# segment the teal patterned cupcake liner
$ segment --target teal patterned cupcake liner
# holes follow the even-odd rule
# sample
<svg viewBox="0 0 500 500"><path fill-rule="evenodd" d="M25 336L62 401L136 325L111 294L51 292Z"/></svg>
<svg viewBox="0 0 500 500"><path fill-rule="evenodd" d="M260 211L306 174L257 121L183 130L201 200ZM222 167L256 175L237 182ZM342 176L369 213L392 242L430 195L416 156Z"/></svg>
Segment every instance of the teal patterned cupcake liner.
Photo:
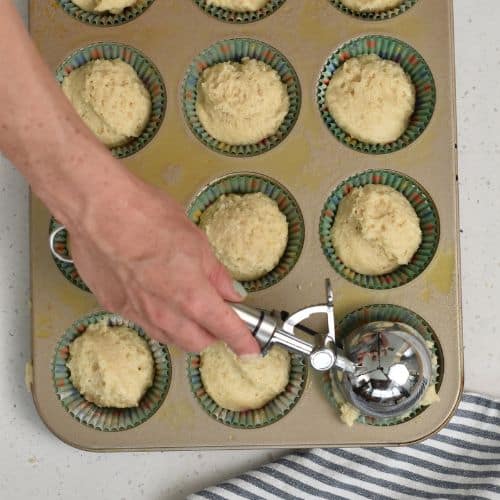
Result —
<svg viewBox="0 0 500 500"><path fill-rule="evenodd" d="M153 138L159 130L165 114L167 99L165 86L159 71L153 63L144 55L136 49L126 45L110 42L99 42L75 51L56 69L56 79L60 83L75 69L93 60L102 59L110 60L119 59L132 66L150 94L152 106L150 118L144 130L140 136L121 146L111 148L112 154L118 158L124 158L136 153L147 145Z"/></svg>
<svg viewBox="0 0 500 500"><path fill-rule="evenodd" d="M163 402L168 391L171 379L171 362L167 347L148 338L140 327L118 315L104 312L98 312L86 316L80 319L67 329L57 346L52 366L52 373L54 388L57 395L66 411L81 423L100 431L121 431L130 429L139 425L147 420L156 412ZM80 335L84 333L89 325L97 323L102 320L107 320L110 326L119 326L124 325L131 328L147 341L151 350L155 365L155 372L153 384L142 398L138 407L128 408L103 408L85 400L72 383L67 365L69 358L69 345Z"/></svg>
<svg viewBox="0 0 500 500"><path fill-rule="evenodd" d="M246 38L234 38L217 42L205 50L195 58L189 67L183 83L182 94L182 105L186 121L193 134L206 146L215 152L234 157L249 157L267 152L279 144L290 132L298 118L301 102L301 91L298 76L290 63L278 50L263 42ZM276 133L255 144L241 145L230 145L216 139L208 134L202 125L197 115L196 106L199 80L204 70L219 63L232 61L239 62L245 57L262 61L277 71L282 81L287 87L289 102L289 110Z"/></svg>
<svg viewBox="0 0 500 500"><path fill-rule="evenodd" d="M351 332L365 324L376 321L400 322L413 327L427 342L433 358L432 366L433 372L430 385L436 385L436 393L439 389L443 374L443 355L436 334L429 324L420 316L412 311L400 306L385 304L377 304L360 308L350 313L339 322L337 329L337 337L340 347L344 338ZM322 373L322 384L324 392L329 402L339 412L341 406L346 401L342 393L341 382L335 369ZM401 417L379 418L359 415L355 422L362 424L381 426L395 425L412 419L424 411L428 407L420 405Z"/></svg>
<svg viewBox="0 0 500 500"><path fill-rule="evenodd" d="M90 290L80 276L74 263L70 262L65 262L52 255L54 262L65 278L83 291L90 292ZM69 249L69 236L67 230L63 229L56 234L54 241L54 250L60 255L68 259L72 259ZM52 216L49 225L49 235L62 225Z"/></svg>
<svg viewBox="0 0 500 500"><path fill-rule="evenodd" d="M284 391L261 408L256 410L234 411L223 408L216 403L207 393L202 382L200 370L201 357L197 354L189 354L187 360L187 373L192 393L207 414L219 422L232 427L248 429L260 428L276 422L290 412L297 403L304 390L307 373L307 368L303 356L296 354L290 354L291 362L289 380L288 384Z"/></svg>
<svg viewBox="0 0 500 500"><path fill-rule="evenodd" d="M281 281L293 268L297 262L303 248L305 231L303 217L297 201L287 189L276 181L262 175L252 174L231 174L215 181L204 188L196 197L187 209L188 216L195 224L199 224L202 213L223 194L247 194L260 192L277 202L279 209L286 217L288 225L288 239L285 251L277 266L271 271L262 277L254 280L242 281L242 284L249 293L265 289Z"/></svg>
<svg viewBox="0 0 500 500"><path fill-rule="evenodd" d="M133 5L124 9L122 13L118 14L89 12L82 9L70 0L57 0L62 9L72 17L79 21L93 26L104 27L119 26L134 20L143 13L146 9L150 7L154 0L139 0Z"/></svg>
<svg viewBox="0 0 500 500"><path fill-rule="evenodd" d="M319 228L320 240L323 252L331 265L339 274L349 281L364 288L383 290L399 287L411 281L424 271L433 258L438 246L440 234L439 216L435 205L430 196L416 181L398 172L387 170L369 170L362 173L354 175L341 183L328 198L321 213ZM383 275L373 276L360 274L347 267L339 258L331 241L331 234L338 207L343 198L351 192L355 187L362 187L369 184L378 184L392 187L406 197L419 217L422 234L422 241L417 251L410 262L406 265L398 267L394 272Z"/></svg>
<svg viewBox="0 0 500 500"><path fill-rule="evenodd" d="M399 5L393 8L381 11L373 12L360 12L351 9L344 4L342 0L329 0L333 5L342 12L363 20L378 21L388 20L406 12L414 6L417 2L417 0L405 0Z"/></svg>
<svg viewBox="0 0 500 500"><path fill-rule="evenodd" d="M423 132L429 123L434 111L436 99L436 89L434 79L430 69L420 54L409 45L401 41L390 37L378 35L369 35L349 41L334 52L323 66L316 88L316 97L322 119L332 134L342 143L350 148L363 153L378 154L392 153L402 149L414 142ZM384 59L393 61L401 65L401 66L411 79L416 91L415 109L408 126L404 133L394 142L386 144L369 144L356 139L340 128L328 110L326 102L326 94L328 86L333 75L345 61L351 58L370 54L375 54Z"/></svg>
<svg viewBox="0 0 500 500"><path fill-rule="evenodd" d="M195 3L206 13L221 21L236 24L245 24L255 22L263 19L272 14L284 4L286 0L270 0L261 8L255 11L251 11L239 12L209 4L206 0L194 0Z"/></svg>

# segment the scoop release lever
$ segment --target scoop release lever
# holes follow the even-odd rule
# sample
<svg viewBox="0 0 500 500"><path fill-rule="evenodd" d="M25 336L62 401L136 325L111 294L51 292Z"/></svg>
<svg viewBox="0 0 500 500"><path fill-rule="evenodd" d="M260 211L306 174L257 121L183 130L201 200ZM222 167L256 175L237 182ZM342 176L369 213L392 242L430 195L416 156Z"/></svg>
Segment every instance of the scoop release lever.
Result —
<svg viewBox="0 0 500 500"><path fill-rule="evenodd" d="M269 312L240 304L231 304L234 311L247 326L258 342L264 355L274 343L291 352L302 354L309 357L312 367L320 371L326 371L334 367L353 374L357 366L339 353L335 341L335 329L333 299L333 293L330 280L326 279L326 293L327 299L325 304L317 305L304 308L291 315L282 323ZM327 314L328 330L321 346L317 346L315 342L309 342L300 338L295 335L295 327L314 314Z"/></svg>

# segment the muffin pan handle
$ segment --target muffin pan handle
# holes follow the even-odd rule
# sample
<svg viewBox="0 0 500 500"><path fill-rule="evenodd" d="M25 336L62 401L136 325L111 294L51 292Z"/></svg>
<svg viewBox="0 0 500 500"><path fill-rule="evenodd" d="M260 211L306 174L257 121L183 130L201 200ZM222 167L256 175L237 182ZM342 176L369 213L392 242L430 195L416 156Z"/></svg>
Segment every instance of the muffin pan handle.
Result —
<svg viewBox="0 0 500 500"><path fill-rule="evenodd" d="M52 231L49 236L49 246L51 253L54 257L56 259L62 262L72 264L74 263L73 259L67 257L63 255L57 250L56 243L56 238L62 231L66 231L66 227L62 225Z"/></svg>

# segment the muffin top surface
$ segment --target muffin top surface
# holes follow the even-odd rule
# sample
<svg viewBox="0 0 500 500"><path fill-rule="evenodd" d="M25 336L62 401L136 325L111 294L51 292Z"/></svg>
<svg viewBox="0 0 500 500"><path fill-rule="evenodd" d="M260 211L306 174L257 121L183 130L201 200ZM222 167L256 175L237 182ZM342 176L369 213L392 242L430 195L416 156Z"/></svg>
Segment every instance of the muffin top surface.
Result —
<svg viewBox="0 0 500 500"><path fill-rule="evenodd" d="M385 60L374 54L350 58L345 61L333 75L329 83L326 93L326 103L330 113L340 127L353 137L361 141L371 144L386 144L397 140L405 132L415 108L416 94L415 88L410 78L399 64L389 60Z"/></svg>
<svg viewBox="0 0 500 500"><path fill-rule="evenodd" d="M271 271L278 264L286 249L288 238L288 225L286 217L280 210L276 202L262 193L252 193L244 195L229 194L221 196L202 213L200 220L200 227L206 234L214 250L217 257L226 267L234 279L241 280L251 280L259 278Z"/></svg>
<svg viewBox="0 0 500 500"><path fill-rule="evenodd" d="M254 12L260 9L266 5L269 0L207 0L207 4L238 12Z"/></svg>
<svg viewBox="0 0 500 500"><path fill-rule="evenodd" d="M119 59L111 60L98 59L87 63L71 72L62 82L63 91L85 123L102 142L109 147L113 147L125 144L132 138L139 137L146 126L151 113L151 99L148 91L133 68L128 64Z"/></svg>
<svg viewBox="0 0 500 500"><path fill-rule="evenodd" d="M344 5L354 11L359 12L381 12L397 7L402 4L404 0L341 0Z"/></svg>
<svg viewBox="0 0 500 500"><path fill-rule="evenodd" d="M198 82L196 109L201 124L212 137L230 145L255 144L276 133L287 114L289 109L289 99L286 86L281 80L279 75L271 66L255 59L243 58L241 62L225 62L216 64L204 70Z"/></svg>
<svg viewBox="0 0 500 500"><path fill-rule="evenodd" d="M122 13L124 9L133 5L137 3L138 0L72 0L72 2L83 10L90 12L102 13L103 12L108 12L112 14L118 14Z"/></svg>
<svg viewBox="0 0 500 500"><path fill-rule="evenodd" d="M361 188L354 188L340 203L333 224L331 236L333 245L337 254L344 264L358 273L368 275L382 275L393 271L399 266L408 264L419 247L422 237L419 218L408 200L396 190L388 186L378 185L367 185Z"/></svg>
<svg viewBox="0 0 500 500"><path fill-rule="evenodd" d="M85 332L75 339L70 345L70 358L67 365L71 373L71 381L86 400L102 407L124 408L137 406L147 390L153 384L154 374L154 360L148 344L137 332L127 326L109 326L106 320L102 320L95 324L89 325Z"/></svg>
<svg viewBox="0 0 500 500"><path fill-rule="evenodd" d="M222 342L217 342L210 346L201 353L201 362L200 369L202 381L206 391L219 406L234 411L241 411L259 409L282 392L288 384L290 369L290 356L288 352L279 347L275 346L264 356L249 356L239 357Z"/></svg>

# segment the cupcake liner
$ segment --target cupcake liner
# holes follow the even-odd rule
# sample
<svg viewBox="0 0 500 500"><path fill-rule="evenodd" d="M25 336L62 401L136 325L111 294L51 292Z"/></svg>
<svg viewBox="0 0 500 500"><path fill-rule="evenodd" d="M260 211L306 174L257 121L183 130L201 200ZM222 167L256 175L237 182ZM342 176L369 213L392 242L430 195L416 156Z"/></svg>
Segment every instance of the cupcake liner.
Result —
<svg viewBox="0 0 500 500"><path fill-rule="evenodd" d="M90 292L90 290L80 276L74 263L64 262L52 255L54 262L65 278L83 291ZM66 229L63 229L57 234L54 241L54 247L57 252L67 258L71 258L68 246L68 233ZM52 216L49 225L49 234L62 225Z"/></svg>
<svg viewBox="0 0 500 500"><path fill-rule="evenodd" d="M90 314L76 321L64 334L58 343L52 365L53 384L57 395L66 411L81 423L98 430L105 431L120 431L130 429L139 425L151 417L161 405L168 391L171 378L171 362L167 347L148 338L142 329L130 321L124 319L118 315L104 312ZM124 325L133 329L142 337L147 340L152 353L155 365L155 373L153 385L147 390L138 407L128 408L102 408L85 400L72 383L70 377L70 372L66 365L69 357L69 346L73 340L84 332L90 324L96 323L104 319L108 320L111 326Z"/></svg>
<svg viewBox="0 0 500 500"><path fill-rule="evenodd" d="M319 228L320 240L323 252L331 265L342 277L355 284L365 288L383 290L399 287L411 281L424 271L433 258L438 246L440 233L439 220L437 209L429 194L414 180L400 173L387 170L369 170L362 173L354 175L341 183L328 198L321 213ZM391 273L378 276L373 276L360 274L349 268L342 262L336 253L331 240L331 233L336 213L341 200L356 187L361 187L369 184L378 184L392 187L405 196L414 209L420 221L420 226L422 233L422 242L409 264L399 267Z"/></svg>
<svg viewBox="0 0 500 500"><path fill-rule="evenodd" d="M119 26L134 20L143 13L146 9L150 7L154 0L139 0L133 5L126 8L121 14L101 13L89 12L80 8L70 0L57 0L62 9L72 17L79 21L93 26L104 27Z"/></svg>
<svg viewBox="0 0 500 500"><path fill-rule="evenodd" d="M191 64L184 79L182 91L182 105L186 121L193 134L206 146L215 152L234 157L249 157L267 152L279 144L288 135L295 124L298 117L301 103L301 92L298 76L288 60L277 50L264 42L245 38L237 38L218 41L198 55ZM205 69L216 64L231 61L239 62L244 57L259 60L269 65L280 75L282 82L286 84L290 103L289 110L277 132L256 144L242 145L230 145L216 139L208 134L197 117L196 105L199 79Z"/></svg>
<svg viewBox="0 0 500 500"><path fill-rule="evenodd" d="M187 373L192 393L207 414L219 422L232 427L251 429L263 427L278 421L291 411L302 395L305 385L307 369L304 359L300 354L290 354L291 362L289 383L283 392L260 409L243 411L233 411L220 407L206 392L201 379L200 367L201 357L197 354L189 354L187 361Z"/></svg>
<svg viewBox="0 0 500 500"><path fill-rule="evenodd" d="M271 271L262 277L254 280L240 282L249 293L265 289L281 281L293 268L297 262L303 248L305 231L303 217L297 201L287 189L276 181L262 175L252 174L236 174L226 176L211 183L202 190L191 203L187 211L189 217L194 223L199 224L202 213L217 199L224 194L245 194L261 192L276 201L281 212L286 216L288 224L288 239L286 249L277 266Z"/></svg>
<svg viewBox="0 0 500 500"><path fill-rule="evenodd" d="M56 70L56 79L60 83L75 69L93 60L102 59L110 60L119 59L131 65L150 93L152 108L149 120L141 136L131 139L128 143L109 149L116 158L124 158L136 153L149 143L159 130L165 114L167 100L165 86L160 73L156 67L148 58L135 48L122 44L110 42L99 42L80 49L71 54Z"/></svg>
<svg viewBox="0 0 500 500"><path fill-rule="evenodd" d="M284 4L286 0L269 0L262 8L255 11L238 12L213 5L209 5L206 0L194 0L195 3L206 13L221 21L236 24L245 24L255 22L263 19L272 14Z"/></svg>
<svg viewBox="0 0 500 500"><path fill-rule="evenodd" d="M330 3L342 12L360 19L372 21L379 21L388 20L406 12L416 4L417 0L404 0L399 6L386 10L374 12L361 12L350 9L340 0L330 0Z"/></svg>
<svg viewBox="0 0 500 500"><path fill-rule="evenodd" d="M336 332L339 346L348 334L357 328L369 322L378 321L399 322L413 327L427 342L432 343L433 347L429 347L434 358L432 378L429 385L435 385L438 391L442 379L443 371L443 359L441 350L435 333L429 324L420 316L412 311L400 306L385 304L377 304L360 308L350 313L339 322ZM332 369L322 374L322 384L325 395L332 406L339 412L341 404L346 402L341 389L341 381L336 370ZM395 425L410 420L424 411L427 406L419 405L405 415L398 417L378 418L360 415L355 422L363 424L382 426Z"/></svg>
<svg viewBox="0 0 500 500"><path fill-rule="evenodd" d="M343 144L357 151L372 154L384 154L399 151L414 142L423 132L429 123L434 111L436 99L436 89L433 77L429 67L418 52L407 44L399 40L390 37L378 35L370 35L352 40L335 50L323 67L316 88L316 97L322 119L332 134ZM369 144L352 137L339 127L328 110L326 102L326 92L333 74L349 58L369 54L375 54L384 59L393 61L400 64L411 80L416 90L415 110L405 131L396 141L386 144Z"/></svg>

